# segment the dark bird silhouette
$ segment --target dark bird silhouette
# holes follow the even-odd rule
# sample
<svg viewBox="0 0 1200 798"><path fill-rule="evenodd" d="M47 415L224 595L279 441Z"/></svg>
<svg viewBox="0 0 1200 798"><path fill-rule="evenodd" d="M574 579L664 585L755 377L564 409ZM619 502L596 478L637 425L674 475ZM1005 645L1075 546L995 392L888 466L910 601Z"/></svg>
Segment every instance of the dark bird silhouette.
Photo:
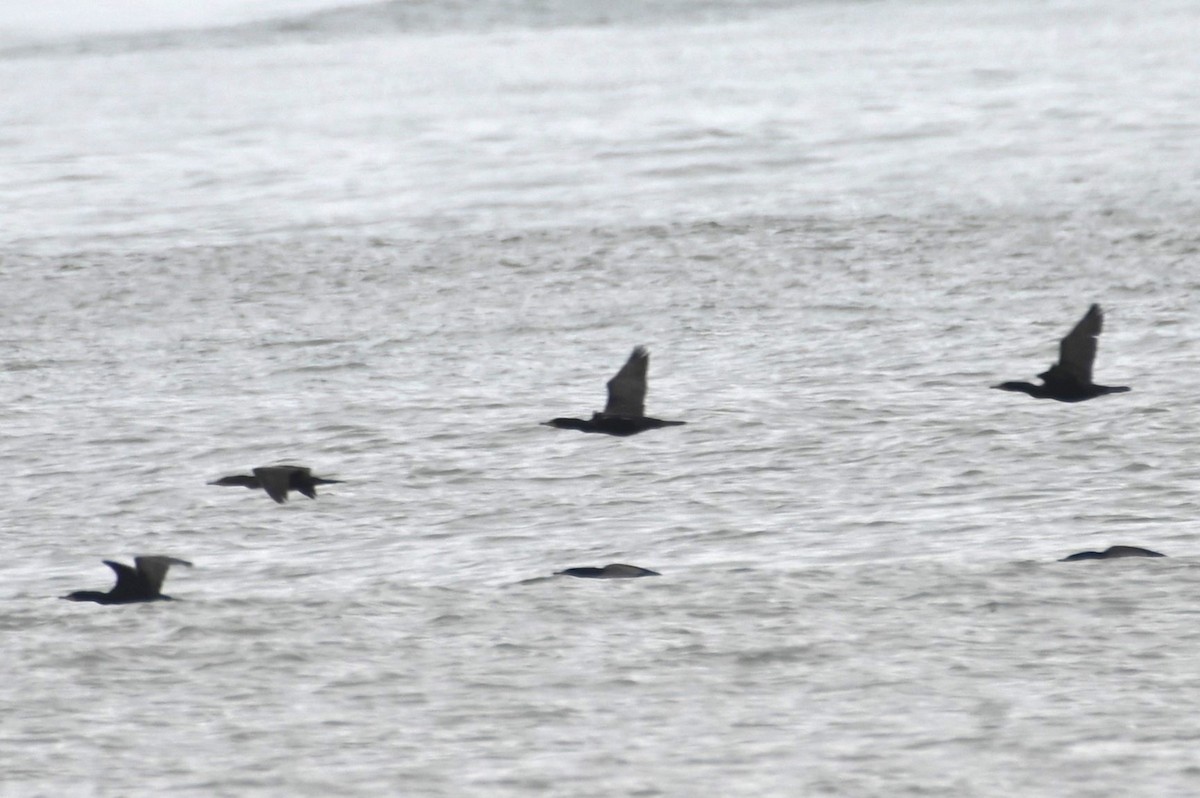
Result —
<svg viewBox="0 0 1200 798"><path fill-rule="evenodd" d="M662 575L657 572L647 569L631 565L614 563L607 565L602 568L590 567L582 567L570 568L556 573L556 575L565 575L583 578L630 578Z"/></svg>
<svg viewBox="0 0 1200 798"><path fill-rule="evenodd" d="M311 499L316 499L315 485L324 484L337 484L344 481L313 476L309 467L290 465L278 465L254 468L251 475L235 475L227 476L207 484L225 486L241 486L252 489L264 489L274 501L281 504L287 502L289 491L294 490Z"/></svg>
<svg viewBox="0 0 1200 798"><path fill-rule="evenodd" d="M1059 361L1038 376L1044 384L1036 385L1025 382L1005 382L991 387L998 389L1026 393L1035 398L1043 398L1066 402L1079 402L1107 394L1130 391L1130 387L1097 385L1092 382L1092 371L1097 349L1097 340L1102 328L1103 314L1098 304L1093 304L1077 325L1061 340Z"/></svg>
<svg viewBox="0 0 1200 798"><path fill-rule="evenodd" d="M1120 558L1129 557L1165 557L1166 555L1150 550L1138 547L1117 545L1110 547L1102 552L1092 551L1086 551L1073 554L1060 560L1060 562L1083 560Z"/></svg>
<svg viewBox="0 0 1200 798"><path fill-rule="evenodd" d="M630 436L646 430L686 424L682 421L667 421L644 416L644 402L647 389L647 377L649 353L643 346L637 346L618 373L607 383L608 399L604 412L594 412L590 420L574 418L556 418L542 424L562 429L575 429L583 432L608 434L618 436Z"/></svg>
<svg viewBox="0 0 1200 798"><path fill-rule="evenodd" d="M124 604L173 599L169 596L161 594L161 586L171 565L193 566L191 562L168 556L141 556L135 558L136 568L113 561L103 560L104 564L108 566L116 573L117 581L115 586L107 593L96 591L75 591L61 598L73 601L89 601L105 605Z"/></svg>

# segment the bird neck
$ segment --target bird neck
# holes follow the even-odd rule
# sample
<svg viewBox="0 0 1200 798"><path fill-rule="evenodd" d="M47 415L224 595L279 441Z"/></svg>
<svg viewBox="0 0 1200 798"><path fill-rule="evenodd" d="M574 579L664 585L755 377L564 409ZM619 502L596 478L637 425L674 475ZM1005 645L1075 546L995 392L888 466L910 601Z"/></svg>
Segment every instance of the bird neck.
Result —
<svg viewBox="0 0 1200 798"><path fill-rule="evenodd" d="M544 423L557 428L581 430L586 431L591 430L594 426L594 422L576 418L556 418Z"/></svg>
<svg viewBox="0 0 1200 798"><path fill-rule="evenodd" d="M1035 385L1027 382L1011 381L992 386L997 389L1008 391L1025 393L1036 398L1046 398L1049 394L1046 386L1042 385Z"/></svg>

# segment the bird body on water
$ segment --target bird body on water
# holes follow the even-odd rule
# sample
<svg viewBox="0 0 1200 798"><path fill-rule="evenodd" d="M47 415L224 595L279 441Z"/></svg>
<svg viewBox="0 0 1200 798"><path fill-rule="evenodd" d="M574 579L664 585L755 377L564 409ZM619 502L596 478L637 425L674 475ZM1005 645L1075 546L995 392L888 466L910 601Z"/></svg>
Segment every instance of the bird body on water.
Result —
<svg viewBox="0 0 1200 798"><path fill-rule="evenodd" d="M991 387L1002 390L1026 393L1035 398L1042 398L1065 402L1078 402L1109 394L1129 391L1130 387L1097 385L1092 380L1092 371L1097 349L1097 341L1102 328L1103 314L1099 304L1092 304L1081 320L1061 341L1059 361L1044 372L1038 375L1043 382L1039 385L1017 381L1004 382Z"/></svg>
<svg viewBox="0 0 1200 798"><path fill-rule="evenodd" d="M115 572L117 579L116 585L107 593L96 591L75 591L61 598L73 601L89 601L105 605L114 605L173 599L161 593L161 586L171 565L193 566L191 562L168 556L140 556L135 558L135 568L115 561L103 560L104 564L108 566Z"/></svg>
<svg viewBox="0 0 1200 798"><path fill-rule="evenodd" d="M1102 552L1092 551L1080 552L1061 559L1060 562L1096 559L1107 559L1133 557L1165 557L1166 555L1150 550L1138 547L1117 545L1110 547Z"/></svg>
<svg viewBox="0 0 1200 798"><path fill-rule="evenodd" d="M648 430L671 426L685 425L684 421L668 421L645 416L644 403L647 387L649 353L643 346L637 346L627 361L615 376L607 382L608 398L604 412L595 412L590 419L568 418L556 418L542 424L562 429L572 429L589 433L599 433L617 436L629 436Z"/></svg>
<svg viewBox="0 0 1200 798"><path fill-rule="evenodd" d="M565 575L582 578L631 578L647 576L657 576L662 574L651 570L626 564L614 563L601 568L591 567L583 567L569 568L559 572L555 575Z"/></svg>

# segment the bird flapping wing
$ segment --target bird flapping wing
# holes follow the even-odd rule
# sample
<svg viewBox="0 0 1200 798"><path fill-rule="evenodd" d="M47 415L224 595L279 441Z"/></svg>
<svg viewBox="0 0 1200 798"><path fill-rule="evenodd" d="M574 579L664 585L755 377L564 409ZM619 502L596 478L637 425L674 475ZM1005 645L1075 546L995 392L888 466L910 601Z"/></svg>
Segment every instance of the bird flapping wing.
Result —
<svg viewBox="0 0 1200 798"><path fill-rule="evenodd" d="M627 361L616 375L607 383L608 399L604 413L608 415L639 417L644 417L644 403L647 386L647 377L649 354L645 347L639 346L634 349Z"/></svg>
<svg viewBox="0 0 1200 798"><path fill-rule="evenodd" d="M143 581L146 587L154 594L158 594L170 566L174 564L191 567L192 563L182 559L166 556L139 556L134 559L137 566L137 573Z"/></svg>
<svg viewBox="0 0 1200 798"><path fill-rule="evenodd" d="M311 473L311 469L304 467L292 467L290 478L290 483L291 487L310 499L316 499L315 481Z"/></svg>
<svg viewBox="0 0 1200 798"><path fill-rule="evenodd" d="M112 569L116 573L117 582L110 594L116 596L131 596L140 594L142 589L142 581L137 571L133 567L114 561L104 560L103 563Z"/></svg>
<svg viewBox="0 0 1200 798"><path fill-rule="evenodd" d="M253 469L253 473L259 480L263 488L272 499L278 503L286 503L288 496L288 491L291 484L292 474L296 467L288 466L267 466Z"/></svg>
<svg viewBox="0 0 1200 798"><path fill-rule="evenodd" d="M1102 328L1103 314L1098 304L1093 304L1072 330L1061 340L1059 361L1040 377L1047 382L1069 380L1084 385L1092 385L1092 371L1097 349L1097 340Z"/></svg>

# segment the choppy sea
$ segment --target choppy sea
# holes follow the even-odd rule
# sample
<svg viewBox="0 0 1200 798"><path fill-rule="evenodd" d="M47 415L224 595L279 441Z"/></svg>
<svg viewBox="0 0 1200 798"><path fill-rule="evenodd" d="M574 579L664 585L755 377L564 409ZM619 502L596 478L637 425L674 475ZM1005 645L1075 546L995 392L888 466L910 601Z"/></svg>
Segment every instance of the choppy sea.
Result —
<svg viewBox="0 0 1200 798"><path fill-rule="evenodd" d="M1200 6L1180 0L617 1L171 2L59 0L0 10L0 454L5 465L0 605L6 665L0 687L0 796L52 796L1181 796L1200 794L1200 609L1197 293L1200 289ZM1095 379L1134 390L1072 406L987 389L1000 380L1033 378L1056 358L1058 341L1094 301L1106 309ZM608 381L636 344L651 349L648 413L688 424L619 440L538 425L602 408ZM142 554L182 556L164 588L178 601L111 607L56 600L74 589L107 589L113 576L99 561ZM204 483L276 461L302 463L345 482L278 506L261 493ZM553 572L615 561L656 569L658 578L578 581ZM1151 547L1167 558L1059 563L1069 553L1117 544Z"/></svg>

